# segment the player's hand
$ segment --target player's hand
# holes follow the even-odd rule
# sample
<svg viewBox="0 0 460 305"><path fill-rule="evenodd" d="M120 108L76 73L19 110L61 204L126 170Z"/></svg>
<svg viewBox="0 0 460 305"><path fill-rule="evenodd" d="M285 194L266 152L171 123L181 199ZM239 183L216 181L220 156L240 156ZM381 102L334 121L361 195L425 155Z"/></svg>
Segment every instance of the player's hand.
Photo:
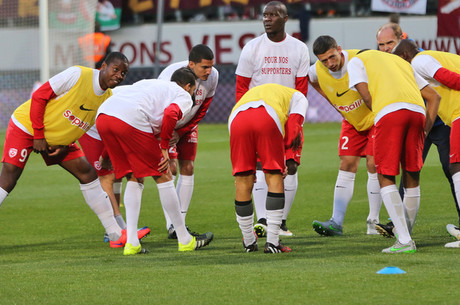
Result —
<svg viewBox="0 0 460 305"><path fill-rule="evenodd" d="M293 140L289 147L293 149L294 151L300 148L302 144L302 138L300 132Z"/></svg>
<svg viewBox="0 0 460 305"><path fill-rule="evenodd" d="M169 153L167 149L161 149L163 157L159 163L158 166L159 168L157 169L161 172L164 172L168 170L169 168Z"/></svg>
<svg viewBox="0 0 460 305"><path fill-rule="evenodd" d="M173 131L173 134L169 144L170 147L172 147L176 146L178 142L180 139L180 138L179 134L175 131Z"/></svg>
<svg viewBox="0 0 460 305"><path fill-rule="evenodd" d="M59 145L57 146L52 146L48 147L47 154L50 157L54 157L59 155L64 154L68 151L69 146L65 146Z"/></svg>
<svg viewBox="0 0 460 305"><path fill-rule="evenodd" d="M108 158L104 158L101 156L100 155L99 160L100 166L105 169L109 170L113 170L113 167L110 159Z"/></svg>
<svg viewBox="0 0 460 305"><path fill-rule="evenodd" d="M283 170L282 175L283 179L286 178L286 177L288 173L288 168L289 167L285 166L284 171Z"/></svg>
<svg viewBox="0 0 460 305"><path fill-rule="evenodd" d="M47 142L46 139L42 138L44 139L34 139L33 142L33 151L36 153L48 153L48 147L49 147Z"/></svg>

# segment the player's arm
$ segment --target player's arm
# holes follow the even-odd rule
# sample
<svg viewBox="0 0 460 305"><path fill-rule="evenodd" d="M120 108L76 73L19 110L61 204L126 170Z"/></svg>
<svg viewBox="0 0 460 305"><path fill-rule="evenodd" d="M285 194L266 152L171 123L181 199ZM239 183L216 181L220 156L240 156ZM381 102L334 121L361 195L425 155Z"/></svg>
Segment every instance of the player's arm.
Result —
<svg viewBox="0 0 460 305"><path fill-rule="evenodd" d="M50 83L48 81L37 89L32 95L31 100L30 117L34 134L33 148L36 153L42 153L47 152L48 145L45 139L44 132L44 115L46 106L49 100L57 96L51 87Z"/></svg>
<svg viewBox="0 0 460 305"><path fill-rule="evenodd" d="M361 96L367 107L371 110L372 110L372 98L368 88L368 84L365 82L361 82L354 85L354 86L358 92Z"/></svg>
<svg viewBox="0 0 460 305"><path fill-rule="evenodd" d="M285 125L285 136L284 140L285 144L285 148L293 148L294 151L300 148L302 143L302 138L304 117L298 113L294 113L289 115L288 119Z"/></svg>
<svg viewBox="0 0 460 305"><path fill-rule="evenodd" d="M168 154L169 147L169 143L173 135L173 132L177 122L182 116L182 112L180 108L177 104L171 103L164 111L164 113L160 135L160 147L162 151L163 157L161 161L158 166L159 166L158 171L162 172L168 169L169 165L169 152Z"/></svg>
<svg viewBox="0 0 460 305"><path fill-rule="evenodd" d="M236 102L238 102L241 98L249 89L249 85L251 81L251 78L245 77L238 75L236 77L236 93L235 91Z"/></svg>
<svg viewBox="0 0 460 305"><path fill-rule="evenodd" d="M202 104L200 108L193 118L185 125L181 128L176 130L176 131L180 137L189 132L198 125L198 124L206 114L212 101L213 97L213 96L205 99Z"/></svg>
<svg viewBox="0 0 460 305"><path fill-rule="evenodd" d="M439 105L441 98L439 94L429 85L428 85L421 89L422 98L423 97L426 103L426 110L425 133L425 137L429 133L437 117L437 116Z"/></svg>
<svg viewBox="0 0 460 305"><path fill-rule="evenodd" d="M441 68L436 71L436 72L433 77L435 80L451 89L455 90L460 91L460 74L457 73L452 71L445 68Z"/></svg>
<svg viewBox="0 0 460 305"><path fill-rule="evenodd" d="M295 89L301 92L306 96L307 96L308 90L308 76L303 76L305 77L296 77L295 82Z"/></svg>

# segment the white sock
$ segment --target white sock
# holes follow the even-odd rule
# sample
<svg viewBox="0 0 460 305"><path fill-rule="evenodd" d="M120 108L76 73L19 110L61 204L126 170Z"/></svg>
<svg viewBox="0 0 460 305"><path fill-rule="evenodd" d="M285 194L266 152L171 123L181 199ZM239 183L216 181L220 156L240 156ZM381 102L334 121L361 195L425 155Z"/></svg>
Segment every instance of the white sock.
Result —
<svg viewBox="0 0 460 305"><path fill-rule="evenodd" d="M191 200L193 192L194 186L194 175L188 176L183 175L179 175L179 176L176 187L176 191L178 195L179 198L181 215L185 224L185 220L186 216Z"/></svg>
<svg viewBox="0 0 460 305"><path fill-rule="evenodd" d="M420 205L420 186L413 188L404 188L404 196L403 203L406 213L406 220L408 228L409 233L411 234L417 215Z"/></svg>
<svg viewBox="0 0 460 305"><path fill-rule="evenodd" d="M255 242L256 238L253 231L254 220L254 216L253 214L249 216L239 216L239 215L235 213L236 214L236 218L243 236L243 241L245 246L246 246L250 245Z"/></svg>
<svg viewBox="0 0 460 305"><path fill-rule="evenodd" d="M460 208L460 172L458 172L453 175L452 174L452 178L454 185L456 197L459 208Z"/></svg>
<svg viewBox="0 0 460 305"><path fill-rule="evenodd" d="M380 194L380 185L378 179L378 173L372 173L368 172L367 190L369 203L369 214L367 220L375 221L379 224L379 215L381 207L382 202L382 198Z"/></svg>
<svg viewBox="0 0 460 305"><path fill-rule="evenodd" d="M395 184L381 188L381 194L384 204L391 219L395 227L398 240L403 244L408 243L411 239L410 233L409 233L405 217L405 213L404 208L401 197L397 188Z"/></svg>
<svg viewBox="0 0 460 305"><path fill-rule="evenodd" d="M263 171L261 170L256 170L256 181L254 184L252 194L253 194L254 208L255 206L257 220L261 218L266 218L266 199L268 191L268 187L265 180L265 175Z"/></svg>
<svg viewBox="0 0 460 305"><path fill-rule="evenodd" d="M8 192L7 192L2 188L0 188L0 208L2 204L6 197L8 196Z"/></svg>
<svg viewBox="0 0 460 305"><path fill-rule="evenodd" d="M164 208L162 205L162 208L164 213L166 224L166 229L169 230L170 226L171 228L172 222L168 214ZM173 184L176 178L176 176L174 175L172 175L172 178Z"/></svg>
<svg viewBox="0 0 460 305"><path fill-rule="evenodd" d="M333 211L332 218L338 225L343 226L344 219L347 207L353 195L354 189L355 173L346 171L339 170L337 178L334 192L334 196Z"/></svg>
<svg viewBox="0 0 460 305"><path fill-rule="evenodd" d="M178 241L180 243L184 245L190 243L192 237L188 232L185 226L185 224L180 214L180 208L179 199L177 195L173 180L163 183L157 184L160 200L164 209L169 216L175 229Z"/></svg>
<svg viewBox="0 0 460 305"><path fill-rule="evenodd" d="M283 213L283 209L279 209L277 210L266 210L267 222L267 242L271 243L276 246L280 245L279 244L279 234L280 226L282 221Z"/></svg>
<svg viewBox="0 0 460 305"><path fill-rule="evenodd" d="M297 172L293 175L287 175L284 180L285 198L285 204L283 212L283 217L281 219L286 220L289 213L291 209L297 191L298 185L298 174Z"/></svg>
<svg viewBox="0 0 460 305"><path fill-rule="evenodd" d="M112 241L118 240L121 235L121 229L114 217L113 210L109 199L107 195L103 190L100 183L99 179L97 179L92 182L85 184L80 184L80 188L87 204L99 218L107 233Z"/></svg>
<svg viewBox="0 0 460 305"><path fill-rule="evenodd" d="M126 223L124 220L122 215L120 214L118 215L116 215L115 218L117 222L121 229L125 229L127 228Z"/></svg>
<svg viewBox="0 0 460 305"><path fill-rule="evenodd" d="M135 247L140 244L137 234L139 216L141 207L141 202L144 185L140 183L133 181L128 181L126 185L124 196L124 201L126 213L127 229L127 243L131 243Z"/></svg>
<svg viewBox="0 0 460 305"><path fill-rule="evenodd" d="M113 192L115 195L120 194L121 194L122 188L122 182L114 182L113 185Z"/></svg>

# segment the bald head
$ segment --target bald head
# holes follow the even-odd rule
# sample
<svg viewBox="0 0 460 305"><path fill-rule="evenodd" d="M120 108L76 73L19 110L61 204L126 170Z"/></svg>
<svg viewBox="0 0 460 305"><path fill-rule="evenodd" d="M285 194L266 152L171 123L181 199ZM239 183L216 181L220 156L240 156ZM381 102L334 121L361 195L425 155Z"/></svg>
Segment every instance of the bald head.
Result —
<svg viewBox="0 0 460 305"><path fill-rule="evenodd" d="M278 13L280 17L285 17L289 14L287 14L287 9L284 3L283 3L279 1L271 1L265 5L265 8L270 7L274 7Z"/></svg>
<svg viewBox="0 0 460 305"><path fill-rule="evenodd" d="M413 40L409 39L405 39L400 41L398 45L394 48L392 53L401 57L406 60L406 61L411 62L414 57L419 53L419 49L417 45Z"/></svg>
<svg viewBox="0 0 460 305"><path fill-rule="evenodd" d="M403 34L401 28L398 24L394 23L387 23L380 27L377 33L376 37L378 45L380 51L385 51L383 52L391 53L393 49L399 42L402 38Z"/></svg>

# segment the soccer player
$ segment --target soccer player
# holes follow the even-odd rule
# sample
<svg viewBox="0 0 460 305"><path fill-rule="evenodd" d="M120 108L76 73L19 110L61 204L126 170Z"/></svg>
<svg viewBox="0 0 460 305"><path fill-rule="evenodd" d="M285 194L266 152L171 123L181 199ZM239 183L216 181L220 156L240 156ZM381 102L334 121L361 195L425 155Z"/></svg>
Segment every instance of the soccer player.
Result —
<svg viewBox="0 0 460 305"><path fill-rule="evenodd" d="M349 87L356 89L368 107L375 115L374 159L380 185L380 192L387 211L393 222L397 233L397 242L392 246L381 251L385 253L412 253L416 251L416 246L411 237L411 231L413 227L420 202L419 174L423 163L422 158L423 142L426 134L430 131L436 118L440 97L428 84L428 83L414 72L410 64L395 55L373 50L364 50L359 52L348 62ZM402 178L405 192L403 201L395 184L395 176L399 174L401 165L402 171ZM423 99L427 102L426 111Z"/></svg>
<svg viewBox="0 0 460 305"><path fill-rule="evenodd" d="M115 220L110 201L102 188L95 169L91 166L78 146L75 142L94 124L97 110L101 104L105 100L112 94L111 89L120 84L125 78L128 71L129 63L126 57L120 52L112 52L106 59L100 70L78 66L73 66L54 76L36 90L30 99L16 109L12 115L6 134L0 178L0 205L14 188L22 173L31 151L41 154L47 165L57 164L77 178L80 183L80 188L87 203L99 218L109 237L111 247L122 247L126 240L126 231L121 229Z"/></svg>
<svg viewBox="0 0 460 305"><path fill-rule="evenodd" d="M214 235L210 232L195 237L190 235L180 214L179 199L176 192L169 167L169 145L177 121L190 112L193 105L192 96L196 87L195 74L188 68L180 68L171 75L171 81L152 79L139 81L132 85L124 87L121 91L111 97L99 108L96 126L107 150L108 155L115 171L115 175L117 179L124 177L128 179L124 195L124 202L126 211L127 231L127 240L123 255L133 255L146 252L141 246L136 233L140 210L142 193L144 186L144 177L152 176L157 185L161 202L170 217L176 231L180 251L191 251L205 246L211 242Z"/></svg>
<svg viewBox="0 0 460 305"><path fill-rule="evenodd" d="M302 135L302 126L309 103L303 93L291 88L277 84L264 84L253 88L244 94L234 107L229 118L229 123L231 158L235 180L235 205L236 217L243 236L243 242L246 252L258 251L257 238L253 230L254 217L251 196L254 182L257 156L260 160L268 188L266 203L267 239L264 249L265 253L291 252L290 248L280 243L279 238L284 206L285 192L283 173L285 169L285 148L300 148Z"/></svg>
<svg viewBox="0 0 460 305"><path fill-rule="evenodd" d="M460 145L459 141L460 127L460 105L458 102L460 98L460 56L451 53L438 51L426 51L420 52L418 47L412 40L404 40L399 43L394 50L394 54L398 55L410 63L416 72L426 80L432 84L442 99L439 108L438 113L442 120L449 126L451 126L450 141L450 171L452 176L458 203L460 194ZM459 227L449 223L446 228L449 233L459 241L445 244L446 247L460 248L460 231Z"/></svg>
<svg viewBox="0 0 460 305"><path fill-rule="evenodd" d="M432 128L425 140L422 157L423 161L425 160L432 145L432 144L436 145L440 161L445 175L450 185L451 191L457 211L460 225L460 210L456 196L454 183L452 179L452 175L449 170L449 154L450 146L449 141L451 129L450 126L446 125L438 116ZM389 23L382 26L377 32L377 39L379 50L389 53L391 53L396 45L407 37L398 24L394 23ZM392 221L386 224L377 224L376 227L381 234L387 237L394 237ZM403 198L404 195L402 184L400 184L399 191Z"/></svg>
<svg viewBox="0 0 460 305"><path fill-rule="evenodd" d="M218 82L219 73L214 67L214 55L211 49L207 46L202 44L198 44L191 49L188 60L171 64L162 71L158 78L169 81L173 72L182 67L188 66L195 74L198 77L194 94L195 98L195 102L190 112L178 121L173 134L173 146L169 148L170 166L174 181L177 174L177 164L179 164L179 176L176 187L176 191L179 197L181 212L184 222L189 207L193 192L194 184L194 161L196 157L198 137L198 124L205 115L213 99ZM166 225L168 232L168 238L177 238L172 222L165 209L163 208L166 220Z"/></svg>
<svg viewBox="0 0 460 305"><path fill-rule="evenodd" d="M309 80L313 87L328 100L331 105L341 114L343 118L339 144L339 152L340 162L339 171L334 191L333 212L331 219L325 222L313 221L313 228L319 234L327 236L342 235L344 218L349 203L353 195L355 177L361 158L365 156L368 174L367 190L369 203L369 214L367 220L367 234L378 234L374 224L379 223L379 213L381 206L380 189L373 157L373 141L372 137L373 131L374 115L370 109L365 105L358 92L349 89L347 69L348 61L355 56L358 50L342 50L333 37L325 35L317 38L313 45L313 51L318 59L315 65L311 66L308 74Z"/></svg>
<svg viewBox="0 0 460 305"><path fill-rule="evenodd" d="M294 38L285 32L285 24L288 19L286 6L278 1L273 1L266 4L263 10L263 21L265 33L248 42L242 50L236 70L236 102L250 89L261 84L274 83L296 89L306 95L308 90L308 84L307 75L310 62L308 47L301 41ZM298 185L297 168L300 164L302 144L294 150L290 148L286 149L286 163L288 170L284 183L286 197L280 234L288 237L294 234L287 228L286 221L294 200ZM265 236L267 227L265 213L265 204L267 196L267 188L260 162L258 162L258 169L256 173L257 180L254 186L253 194L255 207L258 220L254 228L259 237Z"/></svg>

